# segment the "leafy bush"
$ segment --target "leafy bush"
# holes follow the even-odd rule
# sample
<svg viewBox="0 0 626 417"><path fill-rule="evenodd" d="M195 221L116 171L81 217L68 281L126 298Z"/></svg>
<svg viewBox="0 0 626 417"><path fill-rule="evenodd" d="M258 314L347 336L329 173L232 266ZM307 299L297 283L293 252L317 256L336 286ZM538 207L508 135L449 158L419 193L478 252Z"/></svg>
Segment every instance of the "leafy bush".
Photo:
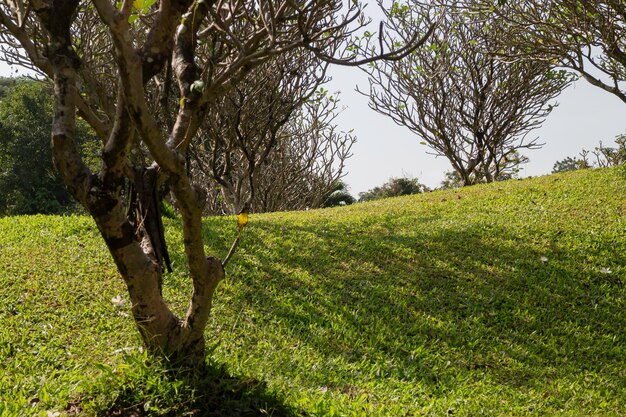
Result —
<svg viewBox="0 0 626 417"><path fill-rule="evenodd" d="M365 192L359 193L359 201L362 202L391 197L416 194L422 193L428 191L428 188L424 185L418 182L417 178L391 178L388 182L379 187L376 187Z"/></svg>
<svg viewBox="0 0 626 417"><path fill-rule="evenodd" d="M347 184L340 180L336 181L331 189L328 193L323 204L323 207L330 207L343 206L352 204L356 202L355 198L349 193L349 188Z"/></svg>

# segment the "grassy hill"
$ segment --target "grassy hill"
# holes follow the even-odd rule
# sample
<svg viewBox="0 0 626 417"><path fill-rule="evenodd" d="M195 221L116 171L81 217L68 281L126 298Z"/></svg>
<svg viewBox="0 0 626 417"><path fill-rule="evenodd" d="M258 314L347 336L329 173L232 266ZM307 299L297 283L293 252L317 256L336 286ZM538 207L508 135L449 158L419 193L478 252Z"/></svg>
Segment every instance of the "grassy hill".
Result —
<svg viewBox="0 0 626 417"><path fill-rule="evenodd" d="M623 169L585 171L372 202L336 209L251 216L250 225L218 291L206 336L211 350L209 371L199 377L172 371L144 356L126 307L116 307L111 299L126 293L91 220L81 217L17 217L0 219L0 415L150 415L397 416L494 415L623 416L626 412L626 183ZM166 225L176 272L166 277L166 295L180 314L185 310L190 288L182 268L181 232L175 220ZM211 251L223 257L236 231L233 218L209 218L204 224Z"/></svg>

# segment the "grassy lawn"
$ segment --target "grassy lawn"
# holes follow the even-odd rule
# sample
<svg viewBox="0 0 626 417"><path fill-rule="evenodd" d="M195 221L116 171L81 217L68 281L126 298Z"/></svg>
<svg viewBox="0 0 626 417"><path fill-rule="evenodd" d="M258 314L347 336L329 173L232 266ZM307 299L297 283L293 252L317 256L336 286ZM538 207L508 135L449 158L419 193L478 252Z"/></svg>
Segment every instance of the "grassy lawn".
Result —
<svg viewBox="0 0 626 417"><path fill-rule="evenodd" d="M0 416L36 415L357 416L528 416L624 416L626 412L626 181L623 169L585 171L372 202L337 209L253 216L217 294L206 336L211 353L207 370L198 376L171 370L143 355L127 306L117 307L110 299L126 293L93 223L85 217L17 217L0 219ZM175 272L166 276L166 296L180 315L185 311L190 288L182 268L182 239L176 219L166 224ZM209 218L204 225L210 252L224 257L237 229L232 218Z"/></svg>

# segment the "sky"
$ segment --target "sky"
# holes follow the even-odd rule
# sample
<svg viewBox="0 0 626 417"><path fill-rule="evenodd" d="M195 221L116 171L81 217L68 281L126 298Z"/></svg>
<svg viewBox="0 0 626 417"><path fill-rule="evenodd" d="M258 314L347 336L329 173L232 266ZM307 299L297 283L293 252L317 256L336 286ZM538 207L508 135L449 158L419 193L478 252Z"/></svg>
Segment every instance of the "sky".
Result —
<svg viewBox="0 0 626 417"><path fill-rule="evenodd" d="M354 91L357 84L367 91L367 76L356 67L334 67L329 71L333 80L325 87L332 92L339 91L341 103L344 108L337 120L340 129L346 131L353 129L358 140L352 149L353 156L346 163L344 179L354 196L383 184L393 177L417 178L420 182L432 188L439 186L450 166L446 159L429 154L426 146L420 144L420 140L406 128L396 125L392 120L369 109L368 98ZM607 92L592 86L583 80L579 80L562 93L556 100L559 104L546 120L542 127L534 132L539 141L546 143L542 149L524 152L531 161L522 167L521 177L545 175L550 173L555 162L569 156L575 157L584 149L591 150L602 141L605 146L612 146L616 136L626 132L626 104ZM0 76L12 75L10 70L4 63L0 63Z"/></svg>

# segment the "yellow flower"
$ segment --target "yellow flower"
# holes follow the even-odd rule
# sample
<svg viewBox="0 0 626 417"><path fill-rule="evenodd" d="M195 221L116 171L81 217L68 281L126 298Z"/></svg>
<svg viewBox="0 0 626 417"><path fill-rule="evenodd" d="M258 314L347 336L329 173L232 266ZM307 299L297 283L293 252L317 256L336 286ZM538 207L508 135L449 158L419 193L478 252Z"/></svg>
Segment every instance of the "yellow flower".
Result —
<svg viewBox="0 0 626 417"><path fill-rule="evenodd" d="M248 214L246 211L242 211L242 212L238 214L237 219L237 223L240 228L242 228L246 226L248 222L249 218Z"/></svg>

